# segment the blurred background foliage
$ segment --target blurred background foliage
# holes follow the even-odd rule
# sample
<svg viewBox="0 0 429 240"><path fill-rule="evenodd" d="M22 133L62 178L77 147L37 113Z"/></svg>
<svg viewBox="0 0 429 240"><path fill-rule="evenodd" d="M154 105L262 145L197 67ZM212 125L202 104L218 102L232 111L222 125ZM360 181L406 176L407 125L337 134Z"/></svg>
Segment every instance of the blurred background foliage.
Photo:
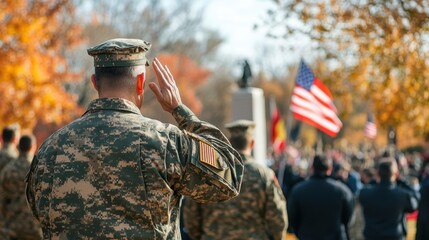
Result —
<svg viewBox="0 0 429 240"><path fill-rule="evenodd" d="M148 58L157 56L170 67L177 81L184 101L201 119L206 120L222 128L224 123L230 120L231 93L237 89L237 69L241 70L240 59L231 60L223 58L218 51L224 40L218 31L203 26L204 7L196 7L196 1L188 0L169 1L152 0L143 2L138 0L107 1L59 0L2 0L0 4L0 67L0 127L17 122L27 129L36 132L41 140L56 129L81 115L91 100L97 97L89 81L93 70L92 59L86 53L87 48L110 38L121 37L140 38L154 43ZM267 29L267 37L281 40L286 55L295 48L292 39L306 38L310 40L308 61L316 75L331 89L344 126L337 139L324 138L331 144L353 146L368 143L363 133L367 113L375 113L379 132L377 139L370 144L387 145L387 128L394 128L398 136L398 146L403 147L420 144L423 136L429 132L429 70L428 66L429 42L429 5L426 1L414 0L407 1L393 0L344 1L336 0L317 1L313 0L276 0L277 7L267 12L265 18L255 24L255 28ZM298 65L285 66L281 71L271 67L268 50L253 73L253 86L264 89L268 109L268 99L273 96L289 130L293 123L288 108ZM144 100L143 115L174 123L172 117L162 111L149 89ZM303 124L300 136L300 144L311 147L317 139L316 130ZM155 81L152 70L148 69L148 81ZM270 126L270 113L266 112L267 130Z"/></svg>

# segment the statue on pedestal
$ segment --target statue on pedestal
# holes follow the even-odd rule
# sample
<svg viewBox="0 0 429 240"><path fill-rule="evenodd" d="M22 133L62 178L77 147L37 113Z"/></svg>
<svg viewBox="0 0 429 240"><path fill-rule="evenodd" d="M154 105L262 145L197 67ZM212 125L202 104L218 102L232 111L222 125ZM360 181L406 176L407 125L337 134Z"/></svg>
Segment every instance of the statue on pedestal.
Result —
<svg viewBox="0 0 429 240"><path fill-rule="evenodd" d="M243 74L241 78L238 82L239 87L242 88L246 88L250 87L250 83L252 78L252 74L250 66L247 60L244 60L243 69Z"/></svg>

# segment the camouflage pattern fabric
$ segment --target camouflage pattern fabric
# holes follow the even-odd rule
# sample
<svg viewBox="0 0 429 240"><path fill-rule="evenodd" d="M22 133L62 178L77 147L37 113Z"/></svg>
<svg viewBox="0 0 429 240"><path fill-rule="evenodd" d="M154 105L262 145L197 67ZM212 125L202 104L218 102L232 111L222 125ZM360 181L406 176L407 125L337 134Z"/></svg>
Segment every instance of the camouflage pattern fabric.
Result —
<svg viewBox="0 0 429 240"><path fill-rule="evenodd" d="M15 145L13 144L5 144L1 151L0 152L0 173L2 170L9 162L18 157L18 152Z"/></svg>
<svg viewBox="0 0 429 240"><path fill-rule="evenodd" d="M202 204L186 199L184 206L184 219L185 227L192 240L200 240L217 239L230 240L234 239L259 240L271 239L280 240L285 238L288 221L287 222L286 201L273 171L267 167L259 164L252 158L243 155L245 170L241 191L239 196L228 201L220 203L212 203Z"/></svg>
<svg viewBox="0 0 429 240"><path fill-rule="evenodd" d="M50 136L42 145L37 153L27 177L27 198L34 215L38 218L42 225L44 239L180 239L178 216L182 194L201 202L210 202L223 201L238 195L242 178L243 167L241 157L229 144L227 139L215 126L199 120L186 106L182 105L173 110L172 114L180 127L159 122L142 116L139 109L130 101L118 98L102 98L93 101L83 116ZM202 161L200 157L200 147L203 140L218 157L211 160L223 163L224 168L216 168Z"/></svg>
<svg viewBox="0 0 429 240"><path fill-rule="evenodd" d="M1 213L4 218L4 231L10 239L31 240L42 239L42 233L39 222L34 218L27 204L25 196L25 184L24 179L30 167L30 163L32 159L32 154L21 154L17 159L7 164L1 173L0 178L0 187L2 194L0 197Z"/></svg>
<svg viewBox="0 0 429 240"><path fill-rule="evenodd" d="M149 66L149 62L145 55L146 51L147 53L151 47L151 43L138 39L127 39L120 38L109 40L87 50L88 54L94 57L94 67L114 67L129 66L144 65Z"/></svg>
<svg viewBox="0 0 429 240"><path fill-rule="evenodd" d="M5 143L3 147L0 151L0 173L8 163L12 161L18 157L18 153L17 149L15 145L10 143ZM4 225L4 217L1 213L0 209L0 239L2 239L6 238L6 235ZM4 195L3 194L0 188L0 196ZM0 206L0 208L4 207ZM1 180L0 183L1 185Z"/></svg>

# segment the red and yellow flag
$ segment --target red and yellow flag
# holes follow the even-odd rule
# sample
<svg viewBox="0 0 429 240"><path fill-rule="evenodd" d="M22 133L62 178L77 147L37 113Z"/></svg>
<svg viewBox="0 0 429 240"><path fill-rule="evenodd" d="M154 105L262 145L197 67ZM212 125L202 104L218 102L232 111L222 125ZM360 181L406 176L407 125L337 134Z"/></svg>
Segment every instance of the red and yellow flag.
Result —
<svg viewBox="0 0 429 240"><path fill-rule="evenodd" d="M280 153L284 151L286 147L286 130L284 121L280 114L278 110L274 99L271 99L271 105L270 103L272 121L271 130L271 142L274 153Z"/></svg>

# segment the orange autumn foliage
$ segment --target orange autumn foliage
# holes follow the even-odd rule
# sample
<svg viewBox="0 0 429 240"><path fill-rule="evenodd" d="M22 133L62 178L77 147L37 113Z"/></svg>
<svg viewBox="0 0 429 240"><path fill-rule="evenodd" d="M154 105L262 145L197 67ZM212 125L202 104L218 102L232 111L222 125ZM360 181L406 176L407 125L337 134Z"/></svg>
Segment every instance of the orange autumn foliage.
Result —
<svg viewBox="0 0 429 240"><path fill-rule="evenodd" d="M169 69L174 77L180 92L183 103L187 105L191 110L197 114L201 113L202 109L202 104L196 95L196 89L208 80L206 79L210 76L211 72L201 67L191 59L185 56L178 55L172 54L162 54L158 56L158 57L162 63L168 66Z"/></svg>
<svg viewBox="0 0 429 240"><path fill-rule="evenodd" d="M344 120L356 112L373 112L380 128L386 130L390 127L398 129L405 125L417 137L422 137L429 132L429 81L429 52L428 48L429 16L427 9L427 1L416 0L400 1L353 1L333 0L325 1L303 0L298 1L274 0L278 6L277 10L268 11L268 22L271 27L271 33L274 37L286 39L285 44L296 43L294 37L307 38L313 42L305 52L306 57L313 52L320 57L321 62L314 69L316 73L330 89L339 105L336 104ZM290 49L298 49L291 44ZM295 44L301 49L301 44Z"/></svg>
<svg viewBox="0 0 429 240"><path fill-rule="evenodd" d="M39 122L53 122L57 124L69 119L76 111L77 105L74 97L65 91L64 86L68 81L76 79L78 75L70 71L64 56L66 50L80 41L80 29L73 22L72 16L75 11L71 0L49 0L43 1L21 0L1 0L0 5L0 67L0 127L12 123L19 123L24 128L31 129Z"/></svg>

